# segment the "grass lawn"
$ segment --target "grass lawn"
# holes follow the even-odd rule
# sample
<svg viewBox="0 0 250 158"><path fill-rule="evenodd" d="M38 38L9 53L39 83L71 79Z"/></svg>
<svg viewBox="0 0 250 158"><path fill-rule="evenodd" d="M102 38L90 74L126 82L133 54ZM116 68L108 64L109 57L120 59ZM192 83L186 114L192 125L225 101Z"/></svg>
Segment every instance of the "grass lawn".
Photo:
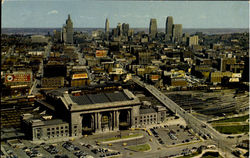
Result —
<svg viewBox="0 0 250 158"><path fill-rule="evenodd" d="M116 140L123 139L131 138L136 137L144 135L142 134L136 133L138 134L126 135L119 137L120 136L116 137L113 137L100 140L98 141L100 142L104 142Z"/></svg>
<svg viewBox="0 0 250 158"><path fill-rule="evenodd" d="M142 145L128 146L127 149L128 149L136 151L141 151L139 152L146 151L150 150L150 145L148 144L140 144Z"/></svg>
<svg viewBox="0 0 250 158"><path fill-rule="evenodd" d="M202 156L202 158L224 158L221 156L217 157L209 155L207 156Z"/></svg>
<svg viewBox="0 0 250 158"><path fill-rule="evenodd" d="M203 154L202 157L203 158L224 158L217 152L207 152Z"/></svg>
<svg viewBox="0 0 250 158"><path fill-rule="evenodd" d="M221 155L213 154L213 152L206 152L208 153L204 153L202 156L202 158L223 158ZM202 153L196 152L189 155L177 157L180 158L191 158L200 154Z"/></svg>
<svg viewBox="0 0 250 158"><path fill-rule="evenodd" d="M221 133L228 134L237 134L244 133L249 131L249 126L247 125L242 125L238 126L215 126L214 128Z"/></svg>
<svg viewBox="0 0 250 158"><path fill-rule="evenodd" d="M242 122L246 121L249 117L249 115L246 115L244 116L231 118L218 120L217 121L213 121L210 123L216 123L231 122Z"/></svg>
<svg viewBox="0 0 250 158"><path fill-rule="evenodd" d="M201 153L195 152L189 155L177 157L180 158L191 158L200 154Z"/></svg>

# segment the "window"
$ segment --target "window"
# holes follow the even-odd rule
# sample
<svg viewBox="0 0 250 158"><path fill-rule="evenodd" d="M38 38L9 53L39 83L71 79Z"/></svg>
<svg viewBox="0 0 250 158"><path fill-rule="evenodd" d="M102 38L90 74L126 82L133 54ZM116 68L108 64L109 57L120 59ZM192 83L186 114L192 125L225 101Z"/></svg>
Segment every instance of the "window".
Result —
<svg viewBox="0 0 250 158"><path fill-rule="evenodd" d="M53 127L52 130L55 130Z"/></svg>
<svg viewBox="0 0 250 158"><path fill-rule="evenodd" d="M59 127L56 127L57 130L59 130Z"/></svg>
<svg viewBox="0 0 250 158"><path fill-rule="evenodd" d="M52 132L52 135L56 134L54 133L56 132Z"/></svg>
<svg viewBox="0 0 250 158"><path fill-rule="evenodd" d="M58 134L59 134L59 131L55 132Z"/></svg>
<svg viewBox="0 0 250 158"><path fill-rule="evenodd" d="M47 131L50 131L50 128L47 128Z"/></svg>
<svg viewBox="0 0 250 158"><path fill-rule="evenodd" d="M60 128L63 129L63 126Z"/></svg>
<svg viewBox="0 0 250 158"><path fill-rule="evenodd" d="M74 128L77 128L77 125L75 125Z"/></svg>
<svg viewBox="0 0 250 158"><path fill-rule="evenodd" d="M68 129L68 126L65 126L65 129Z"/></svg>
<svg viewBox="0 0 250 158"><path fill-rule="evenodd" d="M47 135L50 135L50 132L47 132Z"/></svg>

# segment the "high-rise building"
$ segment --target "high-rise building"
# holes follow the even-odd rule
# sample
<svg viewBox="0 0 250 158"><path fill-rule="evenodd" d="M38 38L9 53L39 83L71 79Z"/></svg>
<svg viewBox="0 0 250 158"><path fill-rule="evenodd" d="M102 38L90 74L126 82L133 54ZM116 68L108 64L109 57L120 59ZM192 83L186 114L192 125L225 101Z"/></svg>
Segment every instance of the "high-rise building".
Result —
<svg viewBox="0 0 250 158"><path fill-rule="evenodd" d="M174 24L173 27L173 36L172 40L176 42L181 42L182 36L182 24Z"/></svg>
<svg viewBox="0 0 250 158"><path fill-rule="evenodd" d="M196 35L197 36L192 36L188 38L188 44L189 46L198 45L198 36Z"/></svg>
<svg viewBox="0 0 250 158"><path fill-rule="evenodd" d="M172 37L173 33L173 23L174 25L173 21L173 17L172 16L168 16L166 20L166 25L165 32L168 38L170 39Z"/></svg>
<svg viewBox="0 0 250 158"><path fill-rule="evenodd" d="M117 27L118 35L118 36L122 36L122 27L121 23L118 23Z"/></svg>
<svg viewBox="0 0 250 158"><path fill-rule="evenodd" d="M128 36L129 26L129 24L123 23L122 26L122 31L124 36Z"/></svg>
<svg viewBox="0 0 250 158"><path fill-rule="evenodd" d="M112 35L113 37L117 37L118 35L118 30L119 29L116 28L112 29Z"/></svg>
<svg viewBox="0 0 250 158"><path fill-rule="evenodd" d="M156 19L150 19L149 33L149 36L153 38L155 38L157 33L157 23Z"/></svg>
<svg viewBox="0 0 250 158"><path fill-rule="evenodd" d="M61 40L62 42L66 42L67 33L66 29L66 25L63 25L61 33Z"/></svg>
<svg viewBox="0 0 250 158"><path fill-rule="evenodd" d="M128 32L128 36L130 37L134 36L134 30L133 29L129 29Z"/></svg>
<svg viewBox="0 0 250 158"><path fill-rule="evenodd" d="M106 19L105 26L105 33L108 33L109 31L109 21L110 20Z"/></svg>
<svg viewBox="0 0 250 158"><path fill-rule="evenodd" d="M63 39L65 43L69 44L73 44L73 25L72 21L70 17L70 15L68 15L68 19L66 20L66 24L67 25L63 26Z"/></svg>

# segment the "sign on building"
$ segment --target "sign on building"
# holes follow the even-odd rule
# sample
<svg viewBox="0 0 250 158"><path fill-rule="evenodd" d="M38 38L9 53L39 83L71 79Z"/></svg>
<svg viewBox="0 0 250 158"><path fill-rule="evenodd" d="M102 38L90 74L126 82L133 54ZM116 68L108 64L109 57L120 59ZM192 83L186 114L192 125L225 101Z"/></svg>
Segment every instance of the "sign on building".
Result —
<svg viewBox="0 0 250 158"><path fill-rule="evenodd" d="M96 50L96 57L102 58L100 57L106 57L107 55L107 50Z"/></svg>
<svg viewBox="0 0 250 158"><path fill-rule="evenodd" d="M84 79L88 78L88 74L86 73L83 73L79 74L73 74L72 80L73 79Z"/></svg>
<svg viewBox="0 0 250 158"><path fill-rule="evenodd" d="M29 73L14 73L12 74L6 74L5 77L5 82L31 82L31 74Z"/></svg>

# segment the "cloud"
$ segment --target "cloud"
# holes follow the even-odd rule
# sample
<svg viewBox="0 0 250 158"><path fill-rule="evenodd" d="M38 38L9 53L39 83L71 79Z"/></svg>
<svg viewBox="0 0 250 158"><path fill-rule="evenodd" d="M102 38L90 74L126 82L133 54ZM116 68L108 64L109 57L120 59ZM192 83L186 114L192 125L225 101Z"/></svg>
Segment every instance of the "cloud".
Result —
<svg viewBox="0 0 250 158"><path fill-rule="evenodd" d="M51 14L58 14L58 11L57 10L53 10L48 12L49 16Z"/></svg>
<svg viewBox="0 0 250 158"><path fill-rule="evenodd" d="M208 17L204 15L202 15L201 14L200 19L206 19Z"/></svg>

